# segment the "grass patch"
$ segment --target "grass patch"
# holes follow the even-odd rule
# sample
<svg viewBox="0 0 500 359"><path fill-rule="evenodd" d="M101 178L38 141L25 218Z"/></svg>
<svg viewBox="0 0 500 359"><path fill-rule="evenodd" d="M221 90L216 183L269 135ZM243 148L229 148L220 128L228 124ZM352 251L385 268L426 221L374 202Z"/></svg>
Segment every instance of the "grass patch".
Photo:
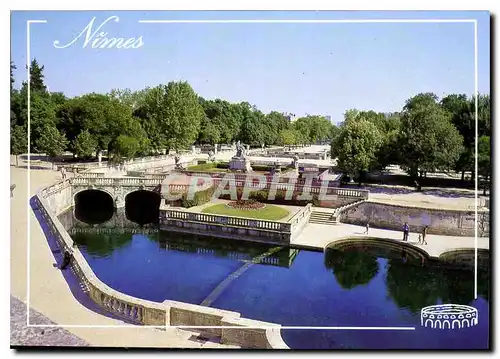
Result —
<svg viewBox="0 0 500 359"><path fill-rule="evenodd" d="M228 163L226 162L209 162L211 163L206 163L190 166L187 167L187 170L192 171L197 171L204 172L202 171L217 172L223 172L227 171L228 167Z"/></svg>
<svg viewBox="0 0 500 359"><path fill-rule="evenodd" d="M248 218L268 220L279 220L284 218L289 215L289 211L283 208L273 205L267 204L265 208L256 210L241 210L233 208L227 206L223 203L224 204L217 204L206 208L201 211L204 213L215 214Z"/></svg>

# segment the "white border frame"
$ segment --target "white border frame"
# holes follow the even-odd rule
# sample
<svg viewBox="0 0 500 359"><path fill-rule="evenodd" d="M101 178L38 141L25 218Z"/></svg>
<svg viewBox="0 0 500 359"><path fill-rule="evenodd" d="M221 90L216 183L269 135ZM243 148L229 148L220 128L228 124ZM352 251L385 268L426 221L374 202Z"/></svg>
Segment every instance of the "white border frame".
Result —
<svg viewBox="0 0 500 359"><path fill-rule="evenodd" d="M275 19L277 20L138 20L138 23L151 24L194 23L305 23L321 23L325 24L334 23L473 23L474 27L474 87L475 109L475 213L474 231L475 235L474 282L474 299L477 299L477 261L478 239L477 235L478 229L478 134L478 52L477 29L477 19L362 19L298 20ZM50 325L37 325L29 323L30 300L30 247L31 243L30 222L30 203L28 199L27 242L27 327L33 327L94 328L158 328L163 329L167 328L188 329L203 328L207 329L221 328L219 329L242 328L237 326L174 326L122 325ZM47 20L27 20L27 60L27 82L28 104L28 125L27 134L28 138L27 193L27 198L30 199L30 155L30 73L29 68L31 60L30 55L30 24L35 23L47 23ZM415 330L415 327L318 327L296 326L282 326L278 329L297 330L400 330ZM266 326L244 327L250 329L277 328Z"/></svg>

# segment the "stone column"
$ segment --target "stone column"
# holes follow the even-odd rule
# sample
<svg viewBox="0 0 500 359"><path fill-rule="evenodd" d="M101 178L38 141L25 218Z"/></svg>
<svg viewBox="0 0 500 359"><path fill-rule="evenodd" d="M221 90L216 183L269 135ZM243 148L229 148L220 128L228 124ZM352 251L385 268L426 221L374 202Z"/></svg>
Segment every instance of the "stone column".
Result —
<svg viewBox="0 0 500 359"><path fill-rule="evenodd" d="M196 149L194 145L192 147L191 145L191 150L193 155L196 155Z"/></svg>
<svg viewBox="0 0 500 359"><path fill-rule="evenodd" d="M214 154L216 155L218 152L218 144L215 144L214 147Z"/></svg>
<svg viewBox="0 0 500 359"><path fill-rule="evenodd" d="M98 151L98 159L99 167L103 166L102 165L102 151Z"/></svg>

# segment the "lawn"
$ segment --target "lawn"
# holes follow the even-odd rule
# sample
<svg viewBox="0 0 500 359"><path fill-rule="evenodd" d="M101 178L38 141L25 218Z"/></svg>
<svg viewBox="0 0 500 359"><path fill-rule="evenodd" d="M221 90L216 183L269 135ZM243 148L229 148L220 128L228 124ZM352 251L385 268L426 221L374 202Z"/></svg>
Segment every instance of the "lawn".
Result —
<svg viewBox="0 0 500 359"><path fill-rule="evenodd" d="M279 220L284 218L289 215L289 211L283 208L274 205L266 204L265 208L254 210L242 210L231 208L227 206L223 203L224 204L217 204L206 208L201 211L204 213L215 214L248 218L268 220Z"/></svg>

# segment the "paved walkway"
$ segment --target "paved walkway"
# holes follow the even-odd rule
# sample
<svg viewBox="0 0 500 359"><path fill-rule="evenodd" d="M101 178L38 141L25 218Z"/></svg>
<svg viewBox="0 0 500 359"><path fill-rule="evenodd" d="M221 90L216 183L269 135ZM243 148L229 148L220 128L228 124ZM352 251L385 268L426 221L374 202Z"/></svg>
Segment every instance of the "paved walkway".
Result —
<svg viewBox="0 0 500 359"><path fill-rule="evenodd" d="M28 327L26 321L27 315L26 304L11 295L11 307L10 312L11 316L10 331L10 342L11 346L89 346L89 344L63 328L57 327L50 328L34 327ZM30 324L56 325L56 324L40 313L30 308Z"/></svg>
<svg viewBox="0 0 500 359"><path fill-rule="evenodd" d="M313 249L323 249L329 244L342 239L351 238L382 238L393 239L398 241L402 241L402 232L398 231L370 228L368 235L364 234L366 227L347 224L330 225L326 225L310 223L298 237L292 241L292 245L300 246ZM462 237L435 235L426 235L427 245L417 245L418 239L418 233L409 233L408 243L423 249L432 257L437 257L447 251L458 248L474 248L475 237ZM478 238L478 248L489 249L489 238Z"/></svg>
<svg viewBox="0 0 500 359"><path fill-rule="evenodd" d="M54 259L41 228L31 209L28 209L27 182L27 169L11 167L11 183L16 185L14 196L11 200L11 295L23 302L27 303L27 231L28 219L30 226L30 292L29 304L31 308L42 314L52 322L62 325L103 326L118 326L118 328L94 327L66 327L67 331L93 346L120 347L157 347L180 348L227 348L232 347L198 339L198 334L189 331L172 328L162 330L138 326L128 326L123 322L96 313L81 305L73 296L61 272L54 267ZM30 196L34 195L38 189L52 183L61 176L58 172L45 170L31 170L31 186L29 190ZM34 335L32 331L27 331L29 336ZM38 339L32 338L27 340L35 341Z"/></svg>

